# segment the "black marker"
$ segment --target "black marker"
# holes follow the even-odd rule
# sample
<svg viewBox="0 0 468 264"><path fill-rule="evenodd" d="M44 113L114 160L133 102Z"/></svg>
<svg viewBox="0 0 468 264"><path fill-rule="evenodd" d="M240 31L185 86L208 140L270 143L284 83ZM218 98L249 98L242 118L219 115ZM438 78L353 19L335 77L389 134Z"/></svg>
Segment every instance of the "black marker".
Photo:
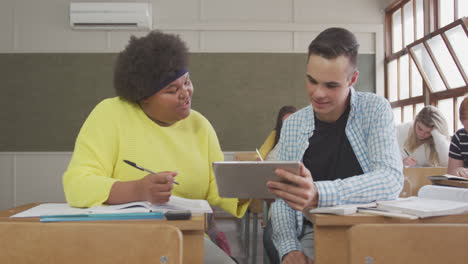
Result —
<svg viewBox="0 0 468 264"><path fill-rule="evenodd" d="M152 171L137 165L137 164L128 160L122 160L126 163L131 166L140 170L145 171L152 174L156 174L156 173ZM172 182L176 184L179 185L179 183L175 181Z"/></svg>

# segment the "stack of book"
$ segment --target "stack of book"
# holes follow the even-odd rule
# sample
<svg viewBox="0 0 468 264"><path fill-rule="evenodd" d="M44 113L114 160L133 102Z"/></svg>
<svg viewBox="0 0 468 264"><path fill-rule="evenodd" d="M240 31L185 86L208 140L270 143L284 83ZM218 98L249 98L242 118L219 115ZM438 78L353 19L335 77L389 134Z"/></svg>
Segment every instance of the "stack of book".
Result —
<svg viewBox="0 0 468 264"><path fill-rule="evenodd" d="M468 212L468 188L461 188L444 186L426 185L420 189L417 196L386 201L379 201L369 204L357 204L343 205L332 207L323 207L310 210L310 213L327 213L341 215L346 215L356 213L356 212L394 217L413 219L430 217L448 215L459 214Z"/></svg>

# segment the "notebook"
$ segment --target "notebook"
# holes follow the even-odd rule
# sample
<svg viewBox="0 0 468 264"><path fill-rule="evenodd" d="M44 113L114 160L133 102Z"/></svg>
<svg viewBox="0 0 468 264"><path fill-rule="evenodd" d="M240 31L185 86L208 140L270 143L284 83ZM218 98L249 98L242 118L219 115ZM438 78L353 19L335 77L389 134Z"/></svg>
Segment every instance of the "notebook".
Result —
<svg viewBox="0 0 468 264"><path fill-rule="evenodd" d="M258 199L269 198L273 198L276 196L269 192L266 186L267 181L271 180L276 181L280 180L278 176L274 173L275 169L280 168L299 174L300 162L298 161L224 161L222 162L213 162L213 168L220 197L233 198L253 198Z"/></svg>
<svg viewBox="0 0 468 264"><path fill-rule="evenodd" d="M452 186L457 187L468 188L468 178L447 174L443 175L429 176L427 178L435 185Z"/></svg>
<svg viewBox="0 0 468 264"><path fill-rule="evenodd" d="M387 201L377 201L377 208L385 210L413 215L421 218L437 216L459 214L468 212L468 189L442 186L426 185L420 189L417 196Z"/></svg>

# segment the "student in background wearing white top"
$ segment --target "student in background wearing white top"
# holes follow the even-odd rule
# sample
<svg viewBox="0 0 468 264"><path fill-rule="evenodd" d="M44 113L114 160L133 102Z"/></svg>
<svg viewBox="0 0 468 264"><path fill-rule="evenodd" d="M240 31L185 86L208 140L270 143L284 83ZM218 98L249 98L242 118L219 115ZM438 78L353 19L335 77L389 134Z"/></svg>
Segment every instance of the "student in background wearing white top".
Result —
<svg viewBox="0 0 468 264"><path fill-rule="evenodd" d="M437 167L446 167L448 164L448 154L450 142L450 138L448 132L448 128L446 120L438 108L428 105L423 108L417 115L414 121L401 124L397 126L397 137L404 166Z"/></svg>

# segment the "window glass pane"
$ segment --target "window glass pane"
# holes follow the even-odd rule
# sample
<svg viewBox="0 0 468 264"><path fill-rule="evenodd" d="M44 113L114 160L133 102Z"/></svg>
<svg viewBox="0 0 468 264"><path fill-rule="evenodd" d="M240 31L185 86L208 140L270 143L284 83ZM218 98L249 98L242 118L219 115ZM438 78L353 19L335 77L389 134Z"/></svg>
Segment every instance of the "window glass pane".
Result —
<svg viewBox="0 0 468 264"><path fill-rule="evenodd" d="M441 36L438 35L428 40L428 43L431 49L436 60L449 84L449 88L455 88L466 85L465 83L450 53Z"/></svg>
<svg viewBox="0 0 468 264"><path fill-rule="evenodd" d="M435 91L442 91L446 89L444 84L433 63L426 49L422 43L413 47L412 49L415 55L416 59L422 67L422 69L427 78L429 82L429 86Z"/></svg>
<svg viewBox="0 0 468 264"><path fill-rule="evenodd" d="M409 98L409 74L408 55L403 55L405 56L400 57L399 61L400 65L400 72L399 70L400 76L400 99L405 99Z"/></svg>
<svg viewBox="0 0 468 264"><path fill-rule="evenodd" d="M404 106L403 109L404 121L402 122L408 122L413 120L414 119L413 106L414 105L407 105L409 106Z"/></svg>
<svg viewBox="0 0 468 264"><path fill-rule="evenodd" d="M458 17L456 18L461 18L465 16L468 16L468 0L458 0Z"/></svg>
<svg viewBox="0 0 468 264"><path fill-rule="evenodd" d="M412 97L421 96L422 96L423 92L422 83L422 79L420 74L413 60L412 59L410 60L411 66L411 85Z"/></svg>
<svg viewBox="0 0 468 264"><path fill-rule="evenodd" d="M468 74L468 52L466 51L466 47L468 47L468 39L462 27L459 25L449 30L445 33L449 41L452 46L457 57L465 73Z"/></svg>
<svg viewBox="0 0 468 264"><path fill-rule="evenodd" d="M416 36L418 40L424 36L424 13L423 0L416 0Z"/></svg>
<svg viewBox="0 0 468 264"><path fill-rule="evenodd" d="M459 114L459 111L461 103L464 98L464 96L461 96L457 98L456 112L458 116ZM463 126L460 120L459 115L457 119L456 122L456 130L457 130L463 127Z"/></svg>
<svg viewBox="0 0 468 264"><path fill-rule="evenodd" d="M439 28L440 28L454 21L454 0L439 0Z"/></svg>
<svg viewBox="0 0 468 264"><path fill-rule="evenodd" d="M421 110L424 106L424 103L419 103L421 104L416 104L415 115L417 115Z"/></svg>
<svg viewBox="0 0 468 264"><path fill-rule="evenodd" d="M449 134L453 134L454 132L453 126L454 122L453 109L453 99L451 98L447 99L445 99L438 101L437 107L440 109L447 121Z"/></svg>
<svg viewBox="0 0 468 264"><path fill-rule="evenodd" d="M401 108L399 107L395 108L393 108L394 118L395 124L397 125L401 123Z"/></svg>
<svg viewBox="0 0 468 264"><path fill-rule="evenodd" d="M404 46L405 46L413 42L414 42L414 29L413 8L413 2L411 1L404 5L403 11L404 13Z"/></svg>
<svg viewBox="0 0 468 264"><path fill-rule="evenodd" d="M401 14L401 9L399 9L393 14L392 19L392 24L393 22L392 29L392 38L393 36L392 51L393 53L398 51L402 49L402 33Z"/></svg>
<svg viewBox="0 0 468 264"><path fill-rule="evenodd" d="M394 60L388 63L387 72L388 91L389 101L392 102L398 100L397 95L398 88L397 79L398 81L397 74L397 60Z"/></svg>

